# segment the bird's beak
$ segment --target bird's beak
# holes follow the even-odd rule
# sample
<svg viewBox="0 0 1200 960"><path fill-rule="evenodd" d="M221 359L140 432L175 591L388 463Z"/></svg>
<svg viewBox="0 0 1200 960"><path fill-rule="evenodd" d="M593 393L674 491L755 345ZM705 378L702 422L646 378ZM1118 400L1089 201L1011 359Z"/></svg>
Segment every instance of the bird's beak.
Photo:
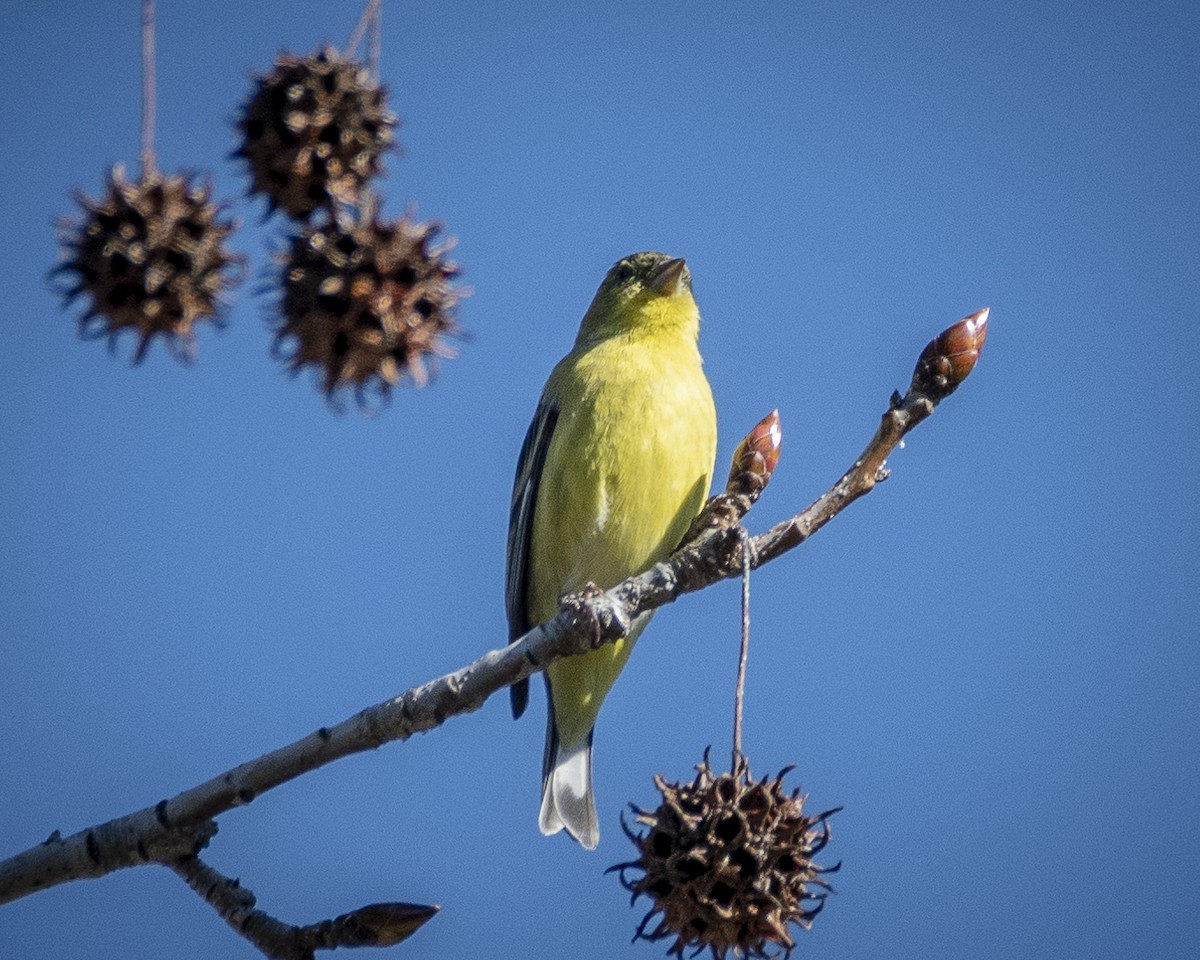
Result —
<svg viewBox="0 0 1200 960"><path fill-rule="evenodd" d="M683 291L683 279L686 266L686 261L682 258L675 258L667 261L657 268L650 280L650 287L666 295L676 295Z"/></svg>

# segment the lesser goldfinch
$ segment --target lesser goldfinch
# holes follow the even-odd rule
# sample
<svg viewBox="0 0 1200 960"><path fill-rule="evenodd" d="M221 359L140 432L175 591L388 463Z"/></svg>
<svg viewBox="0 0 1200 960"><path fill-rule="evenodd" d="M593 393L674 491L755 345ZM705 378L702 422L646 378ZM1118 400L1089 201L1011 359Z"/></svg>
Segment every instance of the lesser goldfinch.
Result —
<svg viewBox="0 0 1200 960"><path fill-rule="evenodd" d="M708 494L715 458L717 416L698 347L699 314L685 260L643 251L620 260L608 271L583 319L572 351L552 370L520 453L511 507L506 575L506 602L511 640L556 615L561 597L591 584L608 588L670 556ZM626 638L588 653L556 661L545 670L549 703L539 827L547 836L564 829L588 850L599 840L592 776L593 727L600 707L651 615L638 616ZM513 713L518 718L528 703L527 679L511 688Z"/></svg>

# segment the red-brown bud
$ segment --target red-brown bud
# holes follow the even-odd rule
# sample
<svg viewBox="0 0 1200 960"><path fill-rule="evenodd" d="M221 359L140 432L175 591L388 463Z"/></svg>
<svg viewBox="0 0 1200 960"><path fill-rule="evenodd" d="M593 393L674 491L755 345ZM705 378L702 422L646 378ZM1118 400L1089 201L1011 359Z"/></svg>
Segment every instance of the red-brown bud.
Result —
<svg viewBox="0 0 1200 960"><path fill-rule="evenodd" d="M778 410L773 410L769 415L761 420L740 443L733 456L727 487L741 486L749 480L759 491L767 485L778 463L781 450L782 436Z"/></svg>
<svg viewBox="0 0 1200 960"><path fill-rule="evenodd" d="M935 404L950 394L964 381L974 368L986 339L989 309L985 308L964 318L941 333L924 348L917 362L910 389L926 396Z"/></svg>
<svg viewBox="0 0 1200 960"><path fill-rule="evenodd" d="M373 946L384 947L396 944L406 939L441 910L438 905L423 905L404 903L381 903L368 905L338 917L333 921L334 927L339 933L339 943L344 946Z"/></svg>

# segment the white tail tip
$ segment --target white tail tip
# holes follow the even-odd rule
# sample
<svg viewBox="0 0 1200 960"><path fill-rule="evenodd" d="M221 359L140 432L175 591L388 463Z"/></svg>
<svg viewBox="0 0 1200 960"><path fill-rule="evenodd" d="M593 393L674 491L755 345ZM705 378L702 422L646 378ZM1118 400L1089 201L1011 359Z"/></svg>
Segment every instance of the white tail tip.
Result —
<svg viewBox="0 0 1200 960"><path fill-rule="evenodd" d="M583 742L569 747L557 746L553 767L548 770L543 785L542 801L539 818L539 828L544 835L552 835L565 828L571 837L588 850L596 849L599 839L599 830L592 786L592 747L590 736Z"/></svg>

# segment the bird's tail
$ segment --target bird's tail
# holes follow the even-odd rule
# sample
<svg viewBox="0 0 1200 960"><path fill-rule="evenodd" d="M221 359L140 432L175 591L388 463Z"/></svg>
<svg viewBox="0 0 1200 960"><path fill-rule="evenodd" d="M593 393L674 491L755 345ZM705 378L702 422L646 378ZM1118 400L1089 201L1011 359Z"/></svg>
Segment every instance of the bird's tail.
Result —
<svg viewBox="0 0 1200 960"><path fill-rule="evenodd" d="M571 837L589 851L597 846L599 838L598 819L594 800L592 774L592 748L594 731L590 731L586 739L576 744L564 746L560 743L551 708L549 712L543 770L542 799L539 818L539 828L544 835L552 835L565 828Z"/></svg>

